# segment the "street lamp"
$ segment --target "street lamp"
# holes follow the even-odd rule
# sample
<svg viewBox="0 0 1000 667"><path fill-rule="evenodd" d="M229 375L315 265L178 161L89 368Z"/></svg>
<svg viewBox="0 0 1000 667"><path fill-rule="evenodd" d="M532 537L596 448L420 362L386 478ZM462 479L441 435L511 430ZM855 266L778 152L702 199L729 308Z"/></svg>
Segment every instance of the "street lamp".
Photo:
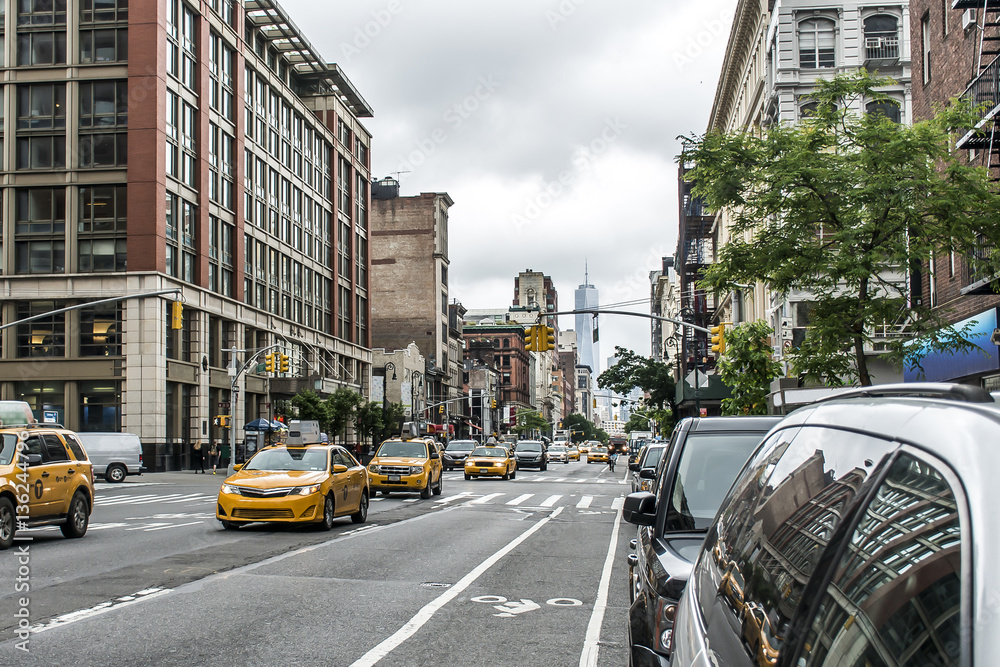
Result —
<svg viewBox="0 0 1000 667"><path fill-rule="evenodd" d="M384 373L387 377L387 371L391 369L393 374L391 380L396 380L397 379L395 366L393 362L390 361L385 364L383 368L384 369Z"/></svg>
<svg viewBox="0 0 1000 667"><path fill-rule="evenodd" d="M419 393L417 390L417 380L419 376L420 385L419 386L422 391L423 387L423 374L417 370L411 372L411 394L412 416L416 418L418 410L417 398L419 397Z"/></svg>

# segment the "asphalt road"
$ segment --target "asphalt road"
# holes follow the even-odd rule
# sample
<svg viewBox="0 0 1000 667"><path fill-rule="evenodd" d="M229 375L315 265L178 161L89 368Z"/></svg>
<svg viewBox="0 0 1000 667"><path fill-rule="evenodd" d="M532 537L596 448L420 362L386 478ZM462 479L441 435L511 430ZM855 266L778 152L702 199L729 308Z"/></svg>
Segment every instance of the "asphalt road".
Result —
<svg viewBox="0 0 1000 667"><path fill-rule="evenodd" d="M0 557L0 603L0 664L203 665L619 665L627 663L625 620L628 601L625 558L634 528L619 521L621 498L626 491L624 467L612 474L604 466L573 462L550 466L547 472L519 471L517 480L464 480L461 472L446 472L443 495L427 500L406 493L373 499L368 523L359 527L342 518L330 532L258 525L224 532L212 513L221 476L166 473L133 478L121 485L100 484L90 532L81 540L65 540L56 528L31 531L29 608L32 630L27 654L17 648L17 567L16 547Z"/></svg>

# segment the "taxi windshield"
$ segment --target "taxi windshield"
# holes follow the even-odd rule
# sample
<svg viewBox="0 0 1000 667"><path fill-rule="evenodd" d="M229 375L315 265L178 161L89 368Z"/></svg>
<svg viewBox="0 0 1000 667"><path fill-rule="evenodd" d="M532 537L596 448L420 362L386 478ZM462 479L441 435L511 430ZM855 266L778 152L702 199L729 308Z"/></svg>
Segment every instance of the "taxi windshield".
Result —
<svg viewBox="0 0 1000 667"><path fill-rule="evenodd" d="M422 442L388 441L382 444L377 452L376 456L381 457L422 458L427 458L427 453L426 444Z"/></svg>
<svg viewBox="0 0 1000 667"><path fill-rule="evenodd" d="M260 451L248 461L242 470L278 471L321 471L326 469L326 449L287 448L271 448Z"/></svg>
<svg viewBox="0 0 1000 667"><path fill-rule="evenodd" d="M9 465L13 460L18 439L16 435L9 433L2 434L2 444L0 444L0 465Z"/></svg>
<svg viewBox="0 0 1000 667"><path fill-rule="evenodd" d="M499 447L479 447L472 451L471 456L482 457L506 457L506 450Z"/></svg>

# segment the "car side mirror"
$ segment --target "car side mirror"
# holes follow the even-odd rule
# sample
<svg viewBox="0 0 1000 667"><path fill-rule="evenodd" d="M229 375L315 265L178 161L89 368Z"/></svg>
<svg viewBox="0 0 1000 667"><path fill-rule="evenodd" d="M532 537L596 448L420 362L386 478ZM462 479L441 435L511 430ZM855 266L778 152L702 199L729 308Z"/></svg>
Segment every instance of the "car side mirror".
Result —
<svg viewBox="0 0 1000 667"><path fill-rule="evenodd" d="M243 466L243 464L237 464L233 466L234 472L237 472L241 470Z"/></svg>
<svg viewBox="0 0 1000 667"><path fill-rule="evenodd" d="M638 464L633 462L628 464L628 469L631 471L635 472L640 470L639 466Z"/></svg>
<svg viewBox="0 0 1000 667"><path fill-rule="evenodd" d="M341 464L334 464L332 467L332 474L340 474L348 471L348 466Z"/></svg>
<svg viewBox="0 0 1000 667"><path fill-rule="evenodd" d="M656 506L655 495L649 492L640 491L628 495L625 499L622 511L622 516L626 521L635 525L644 526L652 526L655 522Z"/></svg>
<svg viewBox="0 0 1000 667"><path fill-rule="evenodd" d="M39 454L22 454L21 459L25 466L31 466L38 465L42 463L42 456Z"/></svg>
<svg viewBox="0 0 1000 667"><path fill-rule="evenodd" d="M653 468L644 468L639 471L639 477L642 479L655 479L656 474L656 470Z"/></svg>
<svg viewBox="0 0 1000 667"><path fill-rule="evenodd" d="M433 459L438 459L441 457L440 456L437 451L433 452L432 451L430 458Z"/></svg>

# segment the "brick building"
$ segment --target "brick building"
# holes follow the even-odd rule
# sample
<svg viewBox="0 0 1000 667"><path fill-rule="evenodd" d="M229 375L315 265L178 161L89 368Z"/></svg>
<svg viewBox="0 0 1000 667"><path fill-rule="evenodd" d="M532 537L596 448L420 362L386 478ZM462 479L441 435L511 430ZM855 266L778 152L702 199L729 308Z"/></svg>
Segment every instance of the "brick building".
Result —
<svg viewBox="0 0 1000 667"><path fill-rule="evenodd" d="M964 150L971 162L997 169L997 155L989 150L1000 93L997 81L1000 74L1000 6L995 2L910 0L910 23L912 27L913 105L914 121L931 118L935 106L945 105L952 97L969 96L977 104L985 104L983 132L963 137L955 146ZM998 325L997 309L1000 298L994 291L996 276L983 274L976 266L976 259L942 251L933 258L913 280L921 286L919 298L944 313L950 322L962 325L975 319L980 337L973 340L986 354L949 355L931 354L922 363L926 372L922 377L913 371L906 371L906 380L957 380L983 384L991 389L1000 389L1000 362L996 345L989 341L990 335ZM993 248L983 247L981 252L990 253Z"/></svg>
<svg viewBox="0 0 1000 667"><path fill-rule="evenodd" d="M524 347L524 330L520 325L471 326L466 322L463 332L463 338L465 342L465 358L485 366L497 369L499 374L498 397L498 409L508 406L514 409L533 409L530 397L530 387L533 380L531 370L531 355Z"/></svg>
<svg viewBox="0 0 1000 667"><path fill-rule="evenodd" d="M288 14L274 1L182 0L79 2L28 0L0 9L4 112L3 179L2 317L6 323L99 299L178 288L184 303L181 329L171 329L170 302L163 298L130 299L50 316L3 331L0 396L29 400L36 410L78 430L123 430L138 433L147 447L147 464L155 469L182 466L186 445L195 439L223 440L229 433L213 426L212 415L232 412L236 426L273 411L272 400L289 397L304 386L326 392L343 385L366 393L370 362L368 272L369 134L359 120L374 113L340 69L318 54ZM290 357L290 372L277 380L252 371L238 380L240 391L230 409L229 349L236 346L241 364L256 350L275 343Z"/></svg>

